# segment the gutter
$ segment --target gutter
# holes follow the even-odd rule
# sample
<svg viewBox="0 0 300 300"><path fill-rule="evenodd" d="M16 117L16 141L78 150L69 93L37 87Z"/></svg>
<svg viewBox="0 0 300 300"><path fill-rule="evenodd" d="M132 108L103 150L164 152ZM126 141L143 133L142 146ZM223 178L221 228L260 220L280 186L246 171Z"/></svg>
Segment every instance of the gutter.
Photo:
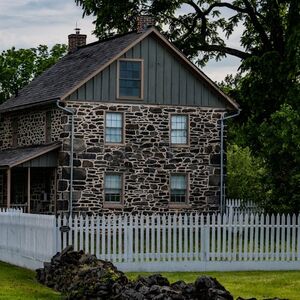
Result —
<svg viewBox="0 0 300 300"><path fill-rule="evenodd" d="M238 116L240 115L241 109L238 109L236 113L232 115L225 116L225 113L220 120L221 122L221 130L220 137L221 143L220 148L221 146L220 155L220 167L221 171L220 178L220 210L222 214L225 212L225 193L224 174L224 126L224 121Z"/></svg>
<svg viewBox="0 0 300 300"><path fill-rule="evenodd" d="M59 109L61 109L65 112L70 116L71 116L71 127L70 146L70 163L69 161L70 169L70 182L69 201L69 215L72 216L73 208L73 182L74 166L73 162L74 150L74 112L72 109L66 108L60 105L60 100L57 100L56 104Z"/></svg>

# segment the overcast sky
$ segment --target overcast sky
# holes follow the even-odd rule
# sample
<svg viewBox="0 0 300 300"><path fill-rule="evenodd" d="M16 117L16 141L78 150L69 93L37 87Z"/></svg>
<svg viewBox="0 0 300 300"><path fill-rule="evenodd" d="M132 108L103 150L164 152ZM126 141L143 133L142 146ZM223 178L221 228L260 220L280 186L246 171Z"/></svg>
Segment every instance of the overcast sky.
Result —
<svg viewBox="0 0 300 300"><path fill-rule="evenodd" d="M93 18L89 17L82 18L82 9L76 5L74 0L0 0L0 51L8 49L14 46L17 48L26 48L35 47L41 44L46 44L50 47L57 43L67 43L67 37L69 33L74 33L74 29L77 21L82 33L87 34L87 43L92 42L97 39L91 34L94 27L92 23ZM213 81L220 81L228 74L235 73L239 64L239 59L230 56L220 62L211 61L203 70ZM238 45L239 32L232 37L229 45L234 46Z"/></svg>

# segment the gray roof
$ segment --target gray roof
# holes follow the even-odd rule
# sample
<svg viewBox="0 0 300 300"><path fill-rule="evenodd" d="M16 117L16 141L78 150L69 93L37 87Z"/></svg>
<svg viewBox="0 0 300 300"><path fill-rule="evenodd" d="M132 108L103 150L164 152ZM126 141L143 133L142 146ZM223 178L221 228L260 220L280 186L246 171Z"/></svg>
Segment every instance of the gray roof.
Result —
<svg viewBox="0 0 300 300"><path fill-rule="evenodd" d="M13 167L38 157L52 151L61 147L61 143L54 143L46 145L34 146L19 148L11 149L0 151L0 168L8 168Z"/></svg>
<svg viewBox="0 0 300 300"><path fill-rule="evenodd" d="M62 97L86 78L95 72L141 36L142 35L135 32L132 32L127 34L87 45L80 48L76 51L66 55L54 65L44 72L20 91L17 97L9 99L0 106L0 112L15 110L21 108L38 104L46 103L60 99Z"/></svg>

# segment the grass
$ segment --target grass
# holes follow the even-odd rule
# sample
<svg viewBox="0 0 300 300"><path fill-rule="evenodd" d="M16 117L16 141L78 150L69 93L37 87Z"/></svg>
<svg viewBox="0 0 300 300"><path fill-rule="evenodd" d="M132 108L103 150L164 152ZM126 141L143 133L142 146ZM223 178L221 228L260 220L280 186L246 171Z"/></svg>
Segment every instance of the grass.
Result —
<svg viewBox="0 0 300 300"><path fill-rule="evenodd" d="M35 277L35 272L0 262L0 299L25 300L32 300L43 299L52 300L61 299L60 294L38 283Z"/></svg>
<svg viewBox="0 0 300 300"><path fill-rule="evenodd" d="M251 271L247 272L230 272L184 273L161 273L165 276L172 282L183 280L187 282L194 282L197 277L204 274L217 278L233 295L235 299L239 296L246 298L254 297L260 299L277 297L292 300L296 300L300 299L300 271L293 271L267 272L261 271L257 272ZM47 299L51 300L62 299L60 294L39 284L35 278L35 272L17 267L4 263L0 262L0 299L26 300ZM130 279L134 279L139 275L151 275L148 273L128 273L126 274Z"/></svg>
<svg viewBox="0 0 300 300"><path fill-rule="evenodd" d="M300 271L276 271L278 272L270 271L251 271L247 272L218 272L196 273L160 273L164 276L168 278L171 283L179 280L183 280L187 282L194 282L197 277L204 274L217 278L220 283L225 286L225 288L231 292L235 299L239 296L246 298L254 297L260 299L278 297L283 299L296 300L300 300ZM127 276L131 279L135 279L139 274L135 273L128 273ZM139 273L142 275L151 275L148 273Z"/></svg>

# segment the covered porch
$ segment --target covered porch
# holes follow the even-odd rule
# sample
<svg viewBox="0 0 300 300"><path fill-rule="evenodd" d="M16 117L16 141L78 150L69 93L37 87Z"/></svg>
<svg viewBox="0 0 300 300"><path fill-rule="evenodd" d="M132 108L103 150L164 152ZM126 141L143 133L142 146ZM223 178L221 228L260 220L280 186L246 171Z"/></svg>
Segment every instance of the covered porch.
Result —
<svg viewBox="0 0 300 300"><path fill-rule="evenodd" d="M11 208L21 208L24 212L33 213L56 213L56 197L58 154L58 150L61 144L55 143L55 144L6 150L0 152L0 207Z"/></svg>

